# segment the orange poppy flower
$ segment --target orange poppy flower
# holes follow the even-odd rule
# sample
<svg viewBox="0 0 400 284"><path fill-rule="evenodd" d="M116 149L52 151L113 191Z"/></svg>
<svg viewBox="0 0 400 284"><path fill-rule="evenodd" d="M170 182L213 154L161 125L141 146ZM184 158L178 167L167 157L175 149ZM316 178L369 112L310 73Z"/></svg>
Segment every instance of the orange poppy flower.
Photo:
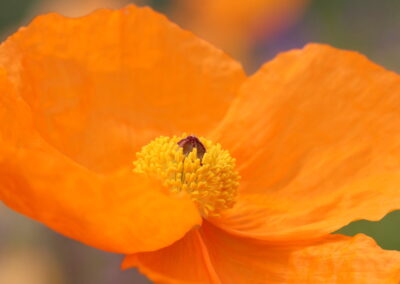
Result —
<svg viewBox="0 0 400 284"><path fill-rule="evenodd" d="M150 9L131 6L117 11L101 10L80 19L68 19L56 14L39 17L0 46L0 154L0 198L7 205L65 235L97 248L128 255L123 264L124 268L137 267L156 282L167 283L398 283L400 276L400 252L381 250L373 240L363 235L349 237L330 233L356 219L378 219L399 206L400 132L400 77L372 63L359 54L316 44L280 55L247 79L240 65L219 50L178 27ZM188 136L183 133L195 133L199 138Z"/></svg>

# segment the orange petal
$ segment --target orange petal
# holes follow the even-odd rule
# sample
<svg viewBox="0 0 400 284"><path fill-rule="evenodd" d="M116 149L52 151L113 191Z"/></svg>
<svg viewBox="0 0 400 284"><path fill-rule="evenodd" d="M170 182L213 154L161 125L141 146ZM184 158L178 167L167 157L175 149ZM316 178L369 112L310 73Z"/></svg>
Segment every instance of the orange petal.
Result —
<svg viewBox="0 0 400 284"><path fill-rule="evenodd" d="M282 244L278 246L274 243L252 240L231 235L205 222L197 232L191 232L182 240L167 248L154 252L139 253L126 258L123 264L124 268L136 266L153 280L162 283L271 283L303 284L330 283L341 284L396 283L400 280L400 252L383 250L378 247L373 240L363 235L348 237L340 235L329 235L317 241L304 243ZM204 278L212 274L214 278Z"/></svg>
<svg viewBox="0 0 400 284"><path fill-rule="evenodd" d="M212 276L207 267L210 263L207 257L208 251L201 239L198 230L193 230L182 239L170 246L154 252L133 254L126 257L122 264L122 268L125 269L132 267L139 267L140 271L157 283L172 283L176 284L205 283L211 283Z"/></svg>
<svg viewBox="0 0 400 284"><path fill-rule="evenodd" d="M231 151L232 156L236 158L242 180L241 196L238 205L222 219L216 221L222 226L234 232L264 239L302 239L313 238L332 232L356 219L378 220L391 210L400 208L400 158L400 128L400 77L374 64L355 52L343 51L322 45L309 45L305 49L288 52L280 55L247 81L240 90L238 98L213 138Z"/></svg>
<svg viewBox="0 0 400 284"><path fill-rule="evenodd" d="M166 246L180 238L194 226L201 224L201 218L197 209L189 198L170 197L163 193L158 185L154 185L127 170L107 175L98 175L75 163L50 146L35 132L29 107L13 92L11 84L5 80L4 71L0 69L0 119L2 123L0 129L0 200L13 209L45 224L58 232L87 244L104 250L125 253L158 249Z"/></svg>
<svg viewBox="0 0 400 284"><path fill-rule="evenodd" d="M0 50L0 65L5 65L18 88L18 94L23 97L33 110L35 124L43 138L60 151L91 170L103 173L116 169L132 161L137 150L156 136L187 133L204 135L223 117L238 87L245 78L241 66L219 50L168 21L165 17L147 8L128 7L117 11L100 10L86 17L71 19L55 14L42 16L7 40Z"/></svg>

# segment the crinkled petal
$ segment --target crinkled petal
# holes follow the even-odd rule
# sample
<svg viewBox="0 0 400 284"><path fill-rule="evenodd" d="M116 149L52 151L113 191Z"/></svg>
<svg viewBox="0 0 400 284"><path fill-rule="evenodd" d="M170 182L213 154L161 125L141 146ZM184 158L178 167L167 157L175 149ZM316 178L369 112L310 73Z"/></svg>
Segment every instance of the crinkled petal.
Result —
<svg viewBox="0 0 400 284"><path fill-rule="evenodd" d="M240 65L219 50L170 22L163 16L147 8L128 7L120 10L100 10L88 16L72 19L55 14L51 14L40 17L8 39L0 49L0 64L6 67L19 93L33 110L35 125L44 139L60 151L91 170L103 173L117 169L133 160L136 151L155 137L161 135L180 135L185 132L204 136L223 116L245 76Z"/></svg>
<svg viewBox="0 0 400 284"><path fill-rule="evenodd" d="M172 245L163 249L153 252L134 254L127 256L122 263L122 268L125 269L133 267L138 267L142 273L143 273L156 283L192 284L209 283L219 283L216 281L212 282L212 279L217 277L212 269L212 265L208 255L208 250L205 246L201 236L198 230L193 230L187 234L184 238L178 241Z"/></svg>
<svg viewBox="0 0 400 284"><path fill-rule="evenodd" d="M230 150L238 165L241 176L241 195L235 208L226 213L225 217L214 221L234 233L270 240L301 239L314 238L336 230L356 219L378 220L392 210L400 208L400 158L400 128L400 77L372 63L364 57L354 52L337 50L329 46L314 44L303 49L284 53L263 67L243 85L233 106L215 134L214 139Z"/></svg>
<svg viewBox="0 0 400 284"><path fill-rule="evenodd" d="M201 229L196 232L191 232L181 240L170 247L158 251L135 254L127 257L123 264L123 268L137 267L151 279L160 283L236 283L241 284L254 283L319 284L354 284L397 283L400 279L400 252L383 250L378 247L373 240L363 235L352 237L337 235L328 235L318 240L300 243L289 243L277 245L276 243L259 241L231 235L205 222Z"/></svg>
<svg viewBox="0 0 400 284"><path fill-rule="evenodd" d="M105 250L123 253L128 253L158 249L169 245L181 237L193 227L201 224L201 218L196 207L189 198L169 196L158 184L151 184L148 180L133 174L128 168L108 175L99 175L77 164L46 143L34 129L30 110L23 100L14 93L12 86L5 78L5 71L0 69L0 151L0 200L13 209L47 225L58 232L92 246Z"/></svg>

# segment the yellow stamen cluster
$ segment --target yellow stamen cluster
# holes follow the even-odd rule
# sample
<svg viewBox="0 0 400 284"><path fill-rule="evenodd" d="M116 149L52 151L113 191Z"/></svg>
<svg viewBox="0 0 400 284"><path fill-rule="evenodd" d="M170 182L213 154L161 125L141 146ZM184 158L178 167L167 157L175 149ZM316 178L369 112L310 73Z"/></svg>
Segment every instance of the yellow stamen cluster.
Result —
<svg viewBox="0 0 400 284"><path fill-rule="evenodd" d="M179 193L186 192L197 205L203 215L208 216L218 216L221 211L233 207L237 193L239 176L235 169L235 161L230 155L228 151L222 149L220 144L215 144L210 141L203 138L198 138L207 150L200 159L197 154L197 148L193 148L191 152L184 154L183 148L177 143L186 137L186 135L181 137L161 137L157 138L142 148L137 154L137 159L134 163L134 171L137 173L145 174L149 177L161 181L164 186L174 193Z"/></svg>

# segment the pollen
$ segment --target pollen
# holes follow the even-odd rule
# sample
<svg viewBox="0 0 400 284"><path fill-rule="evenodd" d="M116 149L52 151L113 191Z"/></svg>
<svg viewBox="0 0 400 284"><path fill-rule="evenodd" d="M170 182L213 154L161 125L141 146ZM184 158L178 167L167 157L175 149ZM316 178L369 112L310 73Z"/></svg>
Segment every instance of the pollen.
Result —
<svg viewBox="0 0 400 284"><path fill-rule="evenodd" d="M198 138L194 136L181 135L183 136L166 137L162 136L157 138L146 145L137 154L137 159L134 163L134 172L147 175L150 178L160 181L169 192L175 194L188 194L194 203L197 205L203 216L219 216L221 212L234 206L239 184L239 177L238 173L235 169L235 159L231 157L228 151L223 149L220 144L216 144L202 137Z"/></svg>

